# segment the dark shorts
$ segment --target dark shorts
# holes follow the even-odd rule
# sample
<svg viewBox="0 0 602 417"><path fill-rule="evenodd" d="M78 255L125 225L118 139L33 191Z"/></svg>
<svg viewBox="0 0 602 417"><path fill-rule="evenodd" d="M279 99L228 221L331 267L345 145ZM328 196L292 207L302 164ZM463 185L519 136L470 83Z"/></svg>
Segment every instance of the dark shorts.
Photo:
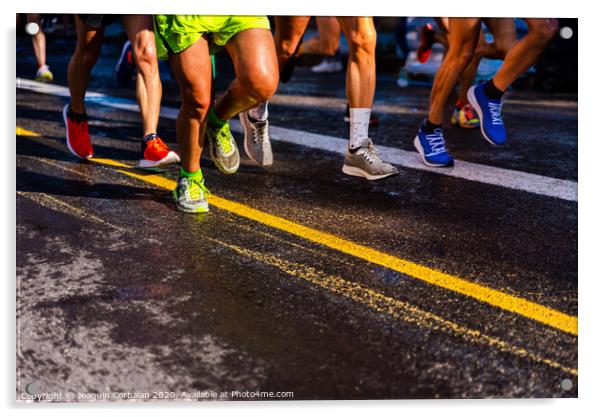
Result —
<svg viewBox="0 0 602 417"><path fill-rule="evenodd" d="M83 21L86 26L97 29L103 29L113 23L119 19L120 15L114 14L78 14L78 17Z"/></svg>

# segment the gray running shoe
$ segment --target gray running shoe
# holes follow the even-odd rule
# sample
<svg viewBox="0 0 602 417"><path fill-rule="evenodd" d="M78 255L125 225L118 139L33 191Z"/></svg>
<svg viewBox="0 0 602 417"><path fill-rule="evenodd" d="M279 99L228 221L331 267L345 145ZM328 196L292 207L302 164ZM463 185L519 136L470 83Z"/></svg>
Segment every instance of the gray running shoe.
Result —
<svg viewBox="0 0 602 417"><path fill-rule="evenodd" d="M239 116L244 133L244 148L245 152L250 159L257 164L263 167L270 167L273 162L273 157L270 139L268 130L269 124L267 119L264 121L251 121L249 117L248 110L239 114Z"/></svg>
<svg viewBox="0 0 602 417"><path fill-rule="evenodd" d="M348 149L342 170L345 174L353 176L363 177L369 180L375 180L385 178L397 174L398 170L393 165L383 162L378 155L371 139L368 139L363 146L352 153Z"/></svg>
<svg viewBox="0 0 602 417"><path fill-rule="evenodd" d="M200 176L195 178L179 177L176 189L172 191L172 195L178 209L183 212L192 213L203 213L209 211L207 198L210 194L209 190L205 187L203 178Z"/></svg>
<svg viewBox="0 0 602 417"><path fill-rule="evenodd" d="M207 124L206 131L207 138L209 142L210 154L213 161L220 171L226 174L233 174L238 170L240 162L240 155L235 141L230 130L229 123L226 123L220 128L213 127Z"/></svg>

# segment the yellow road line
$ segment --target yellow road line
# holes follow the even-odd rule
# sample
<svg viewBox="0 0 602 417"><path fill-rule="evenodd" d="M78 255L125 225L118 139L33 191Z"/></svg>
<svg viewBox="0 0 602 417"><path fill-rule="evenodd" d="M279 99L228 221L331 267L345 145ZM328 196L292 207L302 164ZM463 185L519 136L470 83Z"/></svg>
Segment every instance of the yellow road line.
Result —
<svg viewBox="0 0 602 417"><path fill-rule="evenodd" d="M421 327L443 332L460 338L468 342L486 346L536 362L545 364L576 376L578 372L577 368L572 368L521 347L516 346L501 339L482 333L478 330L466 327L424 310L409 303L388 296L358 283L352 282L338 276L330 274L307 265L289 261L272 254L263 253L208 237L209 240L228 248L241 255L252 258L260 262L273 266L290 275L304 280L323 288L335 294L348 298L373 310Z"/></svg>
<svg viewBox="0 0 602 417"><path fill-rule="evenodd" d="M212 194L209 198L209 203L218 208L314 242L346 254L384 267L433 285L444 288L502 309L539 322L570 334L578 335L578 318L517 296L505 293L438 270L417 264L344 239L323 231L317 230L271 214L266 213L243 204L228 200ZM117 170L121 173L172 191L176 187L176 182L158 175L142 175L129 171ZM96 158L94 162L120 167L131 167L113 160Z"/></svg>
<svg viewBox="0 0 602 417"><path fill-rule="evenodd" d="M38 133L22 128L18 126L16 128L16 135L19 136L30 136L35 137L40 136Z"/></svg>

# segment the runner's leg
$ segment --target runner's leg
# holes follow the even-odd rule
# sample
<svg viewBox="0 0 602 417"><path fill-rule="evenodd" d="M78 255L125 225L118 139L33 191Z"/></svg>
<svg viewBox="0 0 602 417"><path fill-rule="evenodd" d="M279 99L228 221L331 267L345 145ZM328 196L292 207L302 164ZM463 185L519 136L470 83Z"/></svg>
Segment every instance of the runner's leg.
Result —
<svg viewBox="0 0 602 417"><path fill-rule="evenodd" d="M85 112L84 100L87 86L91 76L91 72L100 54L103 38L104 29L100 28L93 28L85 25L79 16L75 16L75 23L77 34L77 38L76 49L69 63L67 76L70 95L70 106L72 111L80 114Z"/></svg>
<svg viewBox="0 0 602 417"><path fill-rule="evenodd" d="M143 136L157 132L157 127L160 109L162 90L162 85L160 80L153 27L152 17L149 15L123 15L122 20L127 34L132 46L133 54L138 69L136 79L136 96L140 109L143 131Z"/></svg>
<svg viewBox="0 0 602 417"><path fill-rule="evenodd" d="M200 168L200 158L205 140L204 132L211 100L212 68L207 39L201 38L197 42L180 53L170 55L169 60L174 76L179 84L182 102L176 123L176 130L183 169L190 173L196 173Z"/></svg>
<svg viewBox="0 0 602 417"><path fill-rule="evenodd" d="M240 113L268 100L276 91L278 84L278 61L276 56L273 37L267 29L254 28L240 32L225 45L232 59L236 75L236 79L231 83L226 93L217 100L214 107L217 115L220 119L228 120Z"/></svg>

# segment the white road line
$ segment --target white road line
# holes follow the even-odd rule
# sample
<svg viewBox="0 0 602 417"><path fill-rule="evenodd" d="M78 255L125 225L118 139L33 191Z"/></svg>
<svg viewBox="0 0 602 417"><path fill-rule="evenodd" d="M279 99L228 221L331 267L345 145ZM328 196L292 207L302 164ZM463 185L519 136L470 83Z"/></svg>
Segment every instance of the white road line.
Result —
<svg viewBox="0 0 602 417"><path fill-rule="evenodd" d="M577 182L559 179L459 160L455 160L455 166L451 168L433 168L426 166L420 161L417 153L384 146L378 146L380 156L385 161L401 167L431 172L439 174L531 193L577 202L578 186ZM338 153L344 156L348 141L346 139L312 133L270 125L270 136L272 140L304 146L315 149ZM135 112L140 112L136 101L111 96L95 92L88 92L85 99L89 102L108 107ZM34 92L62 97L69 97L69 92L67 87L17 78L17 88L25 89ZM161 117L175 120L179 109L161 106ZM242 130L239 121L233 118L231 125L233 131L240 133Z"/></svg>

